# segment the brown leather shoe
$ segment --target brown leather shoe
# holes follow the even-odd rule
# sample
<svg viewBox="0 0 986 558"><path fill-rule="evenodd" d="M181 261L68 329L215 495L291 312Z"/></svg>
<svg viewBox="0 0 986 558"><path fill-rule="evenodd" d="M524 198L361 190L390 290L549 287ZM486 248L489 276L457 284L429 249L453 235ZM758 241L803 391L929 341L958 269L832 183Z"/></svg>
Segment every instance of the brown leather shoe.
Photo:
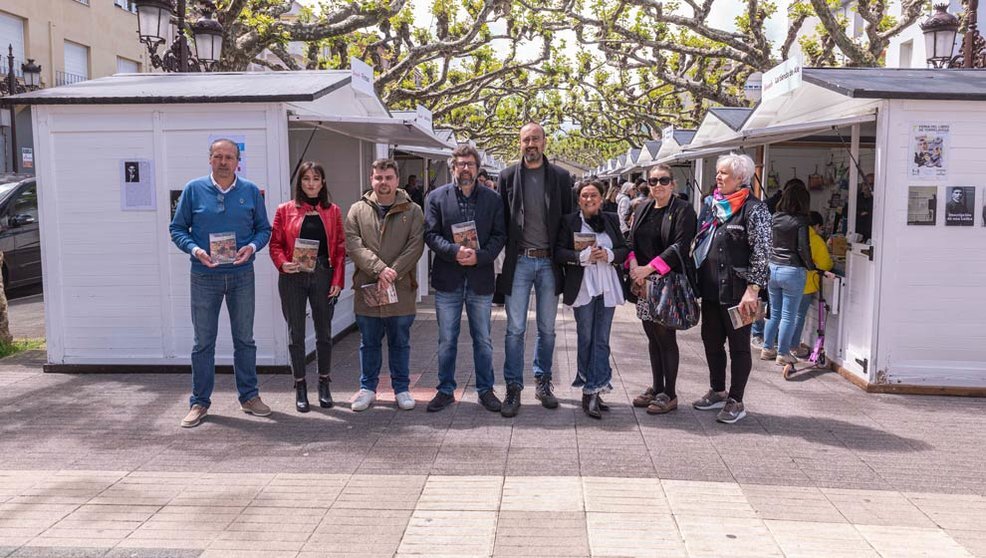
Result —
<svg viewBox="0 0 986 558"><path fill-rule="evenodd" d="M261 417L266 417L271 415L272 411L270 407L263 403L259 396L257 396L241 404L241 410L246 413Z"/></svg>
<svg viewBox="0 0 986 558"><path fill-rule="evenodd" d="M208 409L201 405L197 404L192 406L186 416L181 421L180 426L184 428L192 428L198 426L201 422L203 418L207 415Z"/></svg>
<svg viewBox="0 0 986 558"><path fill-rule="evenodd" d="M662 393L656 396L653 402L647 407L646 412L649 414L665 414L677 409L678 405L677 398L671 399L665 394Z"/></svg>
<svg viewBox="0 0 986 558"><path fill-rule="evenodd" d="M653 387L648 387L645 392L635 398L632 403L634 407L643 408L649 406L654 399L656 395L656 393Z"/></svg>

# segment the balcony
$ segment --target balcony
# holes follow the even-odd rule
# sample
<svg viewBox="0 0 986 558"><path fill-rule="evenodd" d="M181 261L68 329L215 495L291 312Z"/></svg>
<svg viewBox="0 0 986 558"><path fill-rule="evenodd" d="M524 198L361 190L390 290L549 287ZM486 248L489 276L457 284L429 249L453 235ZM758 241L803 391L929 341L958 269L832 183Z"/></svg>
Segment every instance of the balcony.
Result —
<svg viewBox="0 0 986 558"><path fill-rule="evenodd" d="M66 85L86 81L89 77L82 75L74 74L62 71L56 71L55 82L56 86Z"/></svg>
<svg viewBox="0 0 986 558"><path fill-rule="evenodd" d="M18 59L14 58L14 73L16 77L22 79L23 77L23 73L22 66L25 61ZM2 74L1 78L5 79L9 74L9 67L8 62L9 60L7 56L2 56L2 63L0 63L0 69L2 69Z"/></svg>

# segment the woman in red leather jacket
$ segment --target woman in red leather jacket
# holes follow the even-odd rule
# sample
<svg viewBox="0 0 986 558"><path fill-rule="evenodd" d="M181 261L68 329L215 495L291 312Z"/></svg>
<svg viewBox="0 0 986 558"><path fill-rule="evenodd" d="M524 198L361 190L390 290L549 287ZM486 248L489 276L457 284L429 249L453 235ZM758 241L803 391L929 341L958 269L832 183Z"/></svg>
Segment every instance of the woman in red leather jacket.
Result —
<svg viewBox="0 0 986 558"><path fill-rule="evenodd" d="M333 403L329 387L331 366L332 333L331 328L335 302L344 285L345 241L340 207L329 201L324 169L318 162L306 161L300 167L293 200L282 204L276 210L270 244L270 255L279 273L278 287L282 311L289 328L289 351L296 389L296 409L303 413L309 411L305 370L306 366L306 306L310 304L316 337L319 403L322 408L332 408Z"/></svg>

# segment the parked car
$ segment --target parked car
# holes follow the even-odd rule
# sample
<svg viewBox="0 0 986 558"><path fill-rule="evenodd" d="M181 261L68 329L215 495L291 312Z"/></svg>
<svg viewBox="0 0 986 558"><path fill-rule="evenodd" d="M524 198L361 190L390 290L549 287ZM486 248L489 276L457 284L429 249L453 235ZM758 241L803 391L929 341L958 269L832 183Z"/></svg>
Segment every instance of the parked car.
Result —
<svg viewBox="0 0 986 558"><path fill-rule="evenodd" d="M0 249L4 254L2 273L4 286L8 289L36 284L42 282L42 272L40 242L39 215L36 179L33 175L0 175Z"/></svg>

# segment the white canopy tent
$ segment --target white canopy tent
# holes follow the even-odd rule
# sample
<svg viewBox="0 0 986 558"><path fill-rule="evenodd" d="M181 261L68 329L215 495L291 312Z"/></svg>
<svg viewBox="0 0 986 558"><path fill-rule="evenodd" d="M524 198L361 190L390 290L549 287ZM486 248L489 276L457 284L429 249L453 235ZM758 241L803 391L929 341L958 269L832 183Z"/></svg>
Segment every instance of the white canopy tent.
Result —
<svg viewBox="0 0 986 558"><path fill-rule="evenodd" d="M292 198L292 174L302 159L313 159L325 165L331 197L345 213L368 186L369 163L397 141L432 148L446 145L416 123L393 119L375 95L365 74L346 71L304 71L298 72L157 74L124 74L5 98L5 102L32 105L42 235L48 370L141 370L147 367L187 370L193 340L189 312L189 257L172 246L168 233L172 207L187 180L208 174L208 147L212 138L227 137L241 145L242 159L239 174L262 187L270 220L277 205ZM278 304L277 275L265 247L257 256L255 338L258 346L257 361L261 369L288 370L287 329ZM146 166L146 192L139 204L125 196L120 169L131 160ZM346 288L337 305L332 330L338 335L353 324L352 289ZM233 363L228 319L223 316L215 356L220 367ZM314 335L309 323L308 348L314 349ZM350 281L353 266L349 262L346 277Z"/></svg>

